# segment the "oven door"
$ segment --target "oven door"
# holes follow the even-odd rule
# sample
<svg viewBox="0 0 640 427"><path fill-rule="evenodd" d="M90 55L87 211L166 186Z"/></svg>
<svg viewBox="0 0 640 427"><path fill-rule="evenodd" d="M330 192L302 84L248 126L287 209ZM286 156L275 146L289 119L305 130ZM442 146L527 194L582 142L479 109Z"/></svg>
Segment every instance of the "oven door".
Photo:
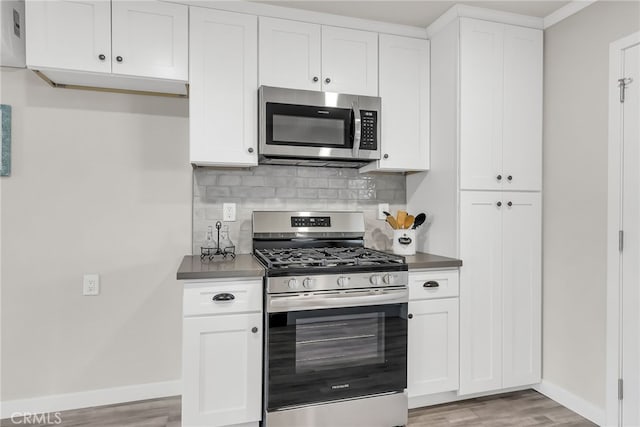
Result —
<svg viewBox="0 0 640 427"><path fill-rule="evenodd" d="M267 327L265 368L266 384L265 401L267 412L295 406L404 390L406 385L407 321L407 302L394 303L360 306L273 312L265 314Z"/></svg>

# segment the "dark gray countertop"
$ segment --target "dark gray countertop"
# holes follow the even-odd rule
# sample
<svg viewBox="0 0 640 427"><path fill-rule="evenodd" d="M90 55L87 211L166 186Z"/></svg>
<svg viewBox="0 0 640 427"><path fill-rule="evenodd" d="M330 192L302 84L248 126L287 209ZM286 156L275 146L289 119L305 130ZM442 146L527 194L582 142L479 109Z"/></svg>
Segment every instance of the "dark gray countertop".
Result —
<svg viewBox="0 0 640 427"><path fill-rule="evenodd" d="M409 265L409 270L417 269L438 268L445 268L458 267L462 266L462 260L426 253L417 252L415 255L409 256L405 256L405 260Z"/></svg>
<svg viewBox="0 0 640 427"><path fill-rule="evenodd" d="M177 272L177 280L183 280L212 279L225 278L248 277L263 277L265 271L263 266L254 258L252 254L238 254L235 259L216 259L211 261L205 260L201 260L199 255L189 255L185 256Z"/></svg>

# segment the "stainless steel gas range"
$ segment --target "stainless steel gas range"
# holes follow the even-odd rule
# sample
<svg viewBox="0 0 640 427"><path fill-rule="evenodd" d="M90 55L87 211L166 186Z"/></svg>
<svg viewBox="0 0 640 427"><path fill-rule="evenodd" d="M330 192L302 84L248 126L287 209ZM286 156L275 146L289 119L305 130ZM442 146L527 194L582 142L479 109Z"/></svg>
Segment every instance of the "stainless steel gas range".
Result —
<svg viewBox="0 0 640 427"><path fill-rule="evenodd" d="M268 427L281 426L348 426L387 427L405 425L407 421L406 372L408 280L408 267L403 258L364 247L364 218L362 212L309 212L259 211L253 213L253 237L254 255L266 267L265 298L264 422Z"/></svg>

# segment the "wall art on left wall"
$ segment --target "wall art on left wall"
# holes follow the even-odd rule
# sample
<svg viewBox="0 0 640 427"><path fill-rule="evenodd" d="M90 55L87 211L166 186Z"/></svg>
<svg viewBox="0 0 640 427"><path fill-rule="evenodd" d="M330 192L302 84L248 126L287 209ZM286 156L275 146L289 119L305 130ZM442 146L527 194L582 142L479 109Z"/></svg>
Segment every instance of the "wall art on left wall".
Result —
<svg viewBox="0 0 640 427"><path fill-rule="evenodd" d="M0 104L1 126L1 153L0 176L9 176L11 172L11 105Z"/></svg>

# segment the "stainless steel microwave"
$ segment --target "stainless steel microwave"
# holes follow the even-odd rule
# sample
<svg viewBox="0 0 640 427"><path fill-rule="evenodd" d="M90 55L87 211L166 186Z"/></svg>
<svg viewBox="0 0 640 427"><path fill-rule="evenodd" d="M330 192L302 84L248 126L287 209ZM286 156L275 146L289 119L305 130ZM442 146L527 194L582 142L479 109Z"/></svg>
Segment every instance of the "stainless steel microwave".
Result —
<svg viewBox="0 0 640 427"><path fill-rule="evenodd" d="M381 98L372 97L261 86L259 90L259 162L265 164L277 164L346 167L359 167L376 160L380 159L380 130Z"/></svg>

